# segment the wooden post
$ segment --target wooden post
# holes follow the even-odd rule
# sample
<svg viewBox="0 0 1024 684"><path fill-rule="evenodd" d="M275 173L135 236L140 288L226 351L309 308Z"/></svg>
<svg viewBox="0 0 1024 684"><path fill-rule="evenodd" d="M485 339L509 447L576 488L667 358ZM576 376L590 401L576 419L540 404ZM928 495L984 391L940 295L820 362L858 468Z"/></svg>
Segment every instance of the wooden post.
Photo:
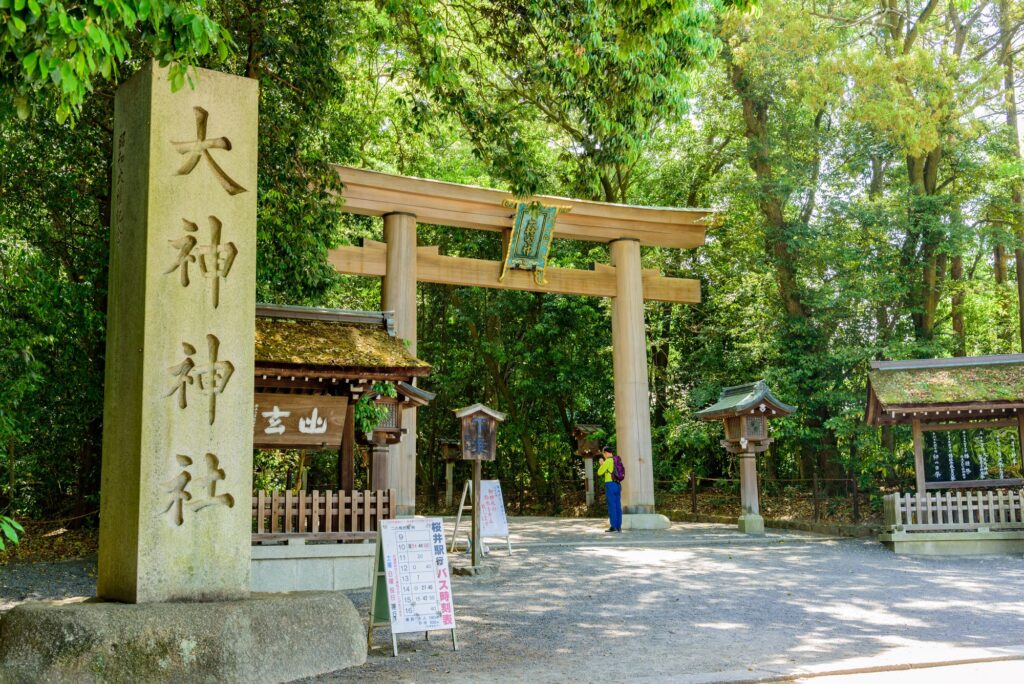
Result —
<svg viewBox="0 0 1024 684"><path fill-rule="evenodd" d="M594 479L593 458L591 457L584 457L584 468L586 491L586 505L589 507L593 506L595 501Z"/></svg>
<svg viewBox="0 0 1024 684"><path fill-rule="evenodd" d="M473 464L472 510L472 565L474 568L479 566L481 552L480 525L479 521L480 511L480 499L481 461L475 460Z"/></svg>
<svg viewBox="0 0 1024 684"><path fill-rule="evenodd" d="M417 268L416 216L405 213L393 213L384 215L384 239L386 243L386 273L382 285L382 310L394 312L396 333L408 346L410 352L415 356L417 343L417 300L416 296ZM399 516L413 515L415 510L416 474L416 409L405 408L402 417L402 426L407 431L401 442L390 447L391 464L389 468L390 486L385 488L395 489L397 494L397 511Z"/></svg>
<svg viewBox="0 0 1024 684"><path fill-rule="evenodd" d="M387 489L386 484L389 480L389 450L387 446L373 445L371 448L371 466L370 489L376 490Z"/></svg>
<svg viewBox="0 0 1024 684"><path fill-rule="evenodd" d="M814 511L814 521L817 522L820 520L820 503L819 498L818 475L816 469L812 475L812 492Z"/></svg>
<svg viewBox="0 0 1024 684"><path fill-rule="evenodd" d="M454 461L448 461L445 465L446 490L445 491L445 504L446 508L450 509L452 505L453 491Z"/></svg>
<svg viewBox="0 0 1024 684"><path fill-rule="evenodd" d="M1019 412L1017 413L1018 425L1018 437L1017 441L1019 454L1019 463L1023 469L1024 467L1024 413ZM1019 281L1024 282L1024 278L1020 278ZM1024 326L1024 322L1022 322L1021 326Z"/></svg>
<svg viewBox="0 0 1024 684"><path fill-rule="evenodd" d="M856 441L852 440L850 445L851 467L852 511L853 522L859 522L860 518L859 501L857 463L857 450Z"/></svg>
<svg viewBox="0 0 1024 684"><path fill-rule="evenodd" d="M739 453L740 463L741 495L741 503L743 514L759 514L759 507L756 470L756 459L755 454L751 453Z"/></svg>
<svg viewBox="0 0 1024 684"><path fill-rule="evenodd" d="M915 418L912 423L912 428L916 486L916 492L918 496L923 496L926 490L925 483L925 470L923 450L923 436L920 419Z"/></svg>
<svg viewBox="0 0 1024 684"><path fill-rule="evenodd" d="M612 326L613 360L617 446L626 472L622 493L623 509L624 514L652 514L655 510L652 457L646 339L640 243L633 239L621 239L610 242L610 254L616 273L616 294L612 303Z"/></svg>
<svg viewBox="0 0 1024 684"><path fill-rule="evenodd" d="M355 401L350 401L346 409L345 426L343 432L342 444L339 454L338 475L339 489L346 492L351 492L355 487L354 479L355 443Z"/></svg>
<svg viewBox="0 0 1024 684"><path fill-rule="evenodd" d="M697 487L697 478L694 471L691 471L690 475L691 491L691 514L697 514L698 510Z"/></svg>
<svg viewBox="0 0 1024 684"><path fill-rule="evenodd" d="M856 475L852 479L852 516L855 523L860 521L859 501L858 482Z"/></svg>
<svg viewBox="0 0 1024 684"><path fill-rule="evenodd" d="M740 531L758 536L764 533L764 524L759 512L758 492L756 466L756 457L754 453L747 452L738 454L740 463L741 515L738 522Z"/></svg>

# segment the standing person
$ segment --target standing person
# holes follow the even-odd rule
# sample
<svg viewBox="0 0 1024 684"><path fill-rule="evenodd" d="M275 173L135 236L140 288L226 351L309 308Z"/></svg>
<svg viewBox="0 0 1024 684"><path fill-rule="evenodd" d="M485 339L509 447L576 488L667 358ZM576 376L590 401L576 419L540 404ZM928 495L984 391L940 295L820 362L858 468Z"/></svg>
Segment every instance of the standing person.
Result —
<svg viewBox="0 0 1024 684"><path fill-rule="evenodd" d="M608 532L621 532L622 517L621 500L621 482L623 475L623 465L610 446L603 446L600 463L597 474L604 477L605 492L610 525Z"/></svg>

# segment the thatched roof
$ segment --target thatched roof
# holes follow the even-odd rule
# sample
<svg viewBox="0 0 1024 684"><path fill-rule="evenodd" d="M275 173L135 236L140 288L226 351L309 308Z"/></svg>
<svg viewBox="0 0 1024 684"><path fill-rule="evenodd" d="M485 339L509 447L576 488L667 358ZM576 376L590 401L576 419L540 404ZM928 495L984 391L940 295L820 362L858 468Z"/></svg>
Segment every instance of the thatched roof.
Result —
<svg viewBox="0 0 1024 684"><path fill-rule="evenodd" d="M361 322L357 312L339 312L335 320L322 320L259 315L256 319L255 359L257 366L297 366L376 370L391 369L411 370L415 376L429 373L430 365L411 354L402 340L389 333L387 325Z"/></svg>
<svg viewBox="0 0 1024 684"><path fill-rule="evenodd" d="M973 416L994 411L1001 413L1024 403L1024 355L989 356L882 362L874 362L869 373L867 421L873 424L885 422L905 422L900 419L934 415L939 409L944 412L957 411Z"/></svg>

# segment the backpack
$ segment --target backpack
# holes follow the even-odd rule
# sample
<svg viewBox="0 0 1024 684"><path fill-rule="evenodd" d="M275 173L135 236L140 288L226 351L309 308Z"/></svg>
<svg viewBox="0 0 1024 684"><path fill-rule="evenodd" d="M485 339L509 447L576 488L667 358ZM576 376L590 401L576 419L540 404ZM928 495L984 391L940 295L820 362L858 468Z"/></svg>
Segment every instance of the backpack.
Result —
<svg viewBox="0 0 1024 684"><path fill-rule="evenodd" d="M621 483L624 479L625 475L624 466L619 456L617 454L613 456L614 463L612 475L613 481Z"/></svg>

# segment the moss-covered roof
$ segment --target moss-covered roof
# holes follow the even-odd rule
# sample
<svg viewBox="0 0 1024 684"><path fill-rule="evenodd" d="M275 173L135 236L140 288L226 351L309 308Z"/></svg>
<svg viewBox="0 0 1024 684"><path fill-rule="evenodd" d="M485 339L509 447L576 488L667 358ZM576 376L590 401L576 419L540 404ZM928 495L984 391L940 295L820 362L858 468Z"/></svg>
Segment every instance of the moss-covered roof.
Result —
<svg viewBox="0 0 1024 684"><path fill-rule="evenodd" d="M431 365L418 359L409 352L403 341L390 335L383 327L335 321L256 317L255 359L257 364L296 364L325 367L380 369L394 368L411 369L429 369Z"/></svg>
<svg viewBox="0 0 1024 684"><path fill-rule="evenodd" d="M763 380L755 382L724 388L721 392L719 400L694 415L701 420L712 420L747 412L752 408L764 406L771 409L773 415L787 415L795 411L796 407L783 403L774 396Z"/></svg>
<svg viewBox="0 0 1024 684"><path fill-rule="evenodd" d="M931 367L890 367L895 364L881 364L869 373L870 385L879 402L885 407L896 406L943 404L964 404L981 402L1024 401L1024 359L1017 355L1000 359L991 357L939 360L947 363L943 366Z"/></svg>

